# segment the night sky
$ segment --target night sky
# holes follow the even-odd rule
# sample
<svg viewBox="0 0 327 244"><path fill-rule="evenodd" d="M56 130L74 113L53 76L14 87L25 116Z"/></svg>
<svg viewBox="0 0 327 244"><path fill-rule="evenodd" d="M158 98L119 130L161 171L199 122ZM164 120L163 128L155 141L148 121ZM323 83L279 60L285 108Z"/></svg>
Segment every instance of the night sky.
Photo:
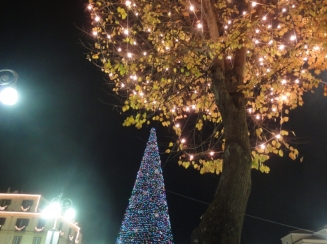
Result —
<svg viewBox="0 0 327 244"><path fill-rule="evenodd" d="M0 104L0 192L6 192L8 187L21 192L41 194L50 200L63 191L65 197L72 199L78 212L77 220L82 229L85 244L110 244L115 242L140 164L151 127L140 129L122 127L123 117L108 104L112 101L104 84L105 75L85 59L85 50L79 41L87 38L79 28L90 30L89 19L86 9L86 1L78 0L63 0L51 1L31 0L29 1L2 1L0 11L0 69L13 69L20 75L17 85L20 95L20 100L15 106L7 107ZM286 158L273 157L268 163L272 170L268 175L253 171L253 186L248 205L243 231L242 244L271 244L280 243L280 238L287 234L296 227L306 229L316 229L327 224L327 151L326 141L327 133L327 98L322 96L322 89L317 89L314 94L305 95L305 106L291 112L291 121L287 126L295 131L298 139L300 152L304 159L303 163ZM191 232L199 223L199 219L208 206L204 203L211 201L219 179L216 175L201 175L193 169L186 170L178 166L175 160L166 161L166 155L162 154L163 171L167 192L167 198L175 244L189 243ZM158 126L157 133L159 143L167 140L164 132Z"/></svg>

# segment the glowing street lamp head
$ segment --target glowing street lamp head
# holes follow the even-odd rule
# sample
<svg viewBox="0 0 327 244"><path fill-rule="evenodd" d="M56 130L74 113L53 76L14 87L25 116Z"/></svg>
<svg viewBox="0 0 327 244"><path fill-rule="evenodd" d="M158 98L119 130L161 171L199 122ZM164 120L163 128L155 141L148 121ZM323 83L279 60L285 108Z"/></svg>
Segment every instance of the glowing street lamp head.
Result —
<svg viewBox="0 0 327 244"><path fill-rule="evenodd" d="M64 214L64 217L69 220L74 220L76 213L76 211L72 208L70 208L66 210Z"/></svg>
<svg viewBox="0 0 327 244"><path fill-rule="evenodd" d="M56 202L52 202L49 206L44 209L43 213L43 217L46 218L55 218L59 217L61 210L61 206L59 202L55 201Z"/></svg>
<svg viewBox="0 0 327 244"><path fill-rule="evenodd" d="M16 104L16 103L18 99L18 94L16 90L14 88L10 87L5 87L7 88L2 89L0 93L0 100L3 104L8 105L12 105Z"/></svg>

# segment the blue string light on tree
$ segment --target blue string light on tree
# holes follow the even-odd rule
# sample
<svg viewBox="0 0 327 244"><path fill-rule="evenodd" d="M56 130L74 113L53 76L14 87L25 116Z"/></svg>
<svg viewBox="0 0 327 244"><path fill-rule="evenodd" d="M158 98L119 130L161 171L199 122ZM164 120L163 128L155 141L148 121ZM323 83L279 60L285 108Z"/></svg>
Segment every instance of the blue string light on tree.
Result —
<svg viewBox="0 0 327 244"><path fill-rule="evenodd" d="M162 174L161 165L157 143L155 129L152 128L137 177L128 206L121 227L119 235L115 244L126 244L131 243L135 244L140 243L159 243L172 244L173 240L168 212L168 208L167 204L163 178Z"/></svg>

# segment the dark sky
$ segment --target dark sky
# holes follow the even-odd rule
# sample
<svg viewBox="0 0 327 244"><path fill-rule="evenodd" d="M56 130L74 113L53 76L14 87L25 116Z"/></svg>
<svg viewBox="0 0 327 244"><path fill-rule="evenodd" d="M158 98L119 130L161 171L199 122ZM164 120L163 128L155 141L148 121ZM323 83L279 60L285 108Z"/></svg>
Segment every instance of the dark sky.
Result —
<svg viewBox="0 0 327 244"><path fill-rule="evenodd" d="M123 118L105 102L109 100L103 88L104 74L84 58L85 51L78 40L84 35L77 27L89 29L85 1L78 0L59 0L55 1L32 0L28 1L2 1L0 11L0 69L9 68L19 73L18 89L20 94L20 101L13 107L0 106L0 192L6 192L8 188L29 193L39 193L50 199L58 195L63 189L64 196L72 199L78 212L78 219L84 235L85 244L103 244L114 243L129 199L149 134L150 128L140 130L122 127ZM305 162L294 162L287 158L273 157L269 163L272 171L268 175L253 171L253 187L249 202L243 230L242 244L269 244L280 243L280 238L293 229L282 224L308 229L315 229L327 224L327 125L327 98L322 97L322 91L318 90L313 94L308 94L305 98L306 105L291 114L292 122L288 125L294 129L300 142L307 142L298 146ZM163 170L167 192L167 198L175 244L189 243L190 235L199 222L199 218L204 212L208 205L171 193L176 193L205 202L211 202L219 177L212 175L200 175L193 169L185 170L172 160L166 163ZM158 128L158 141L166 139L164 133ZM164 154L161 161L166 162Z"/></svg>

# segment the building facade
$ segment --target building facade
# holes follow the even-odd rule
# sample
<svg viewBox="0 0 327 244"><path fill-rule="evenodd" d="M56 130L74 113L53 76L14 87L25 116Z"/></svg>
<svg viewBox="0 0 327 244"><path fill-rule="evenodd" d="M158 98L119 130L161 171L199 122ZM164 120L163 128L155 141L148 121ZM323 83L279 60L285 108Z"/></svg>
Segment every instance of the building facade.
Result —
<svg viewBox="0 0 327 244"><path fill-rule="evenodd" d="M324 227L317 231L299 230L294 231L282 238L281 239L282 244L327 244L327 226L324 226Z"/></svg>
<svg viewBox="0 0 327 244"><path fill-rule="evenodd" d="M52 232L54 226L57 231L59 231L59 235L58 244L82 244L82 236L79 228L76 223L70 221L61 215L56 219L45 219L42 210L51 203L40 195L12 193L0 193L0 244L46 244L47 234L49 243L49 236L55 232Z"/></svg>

